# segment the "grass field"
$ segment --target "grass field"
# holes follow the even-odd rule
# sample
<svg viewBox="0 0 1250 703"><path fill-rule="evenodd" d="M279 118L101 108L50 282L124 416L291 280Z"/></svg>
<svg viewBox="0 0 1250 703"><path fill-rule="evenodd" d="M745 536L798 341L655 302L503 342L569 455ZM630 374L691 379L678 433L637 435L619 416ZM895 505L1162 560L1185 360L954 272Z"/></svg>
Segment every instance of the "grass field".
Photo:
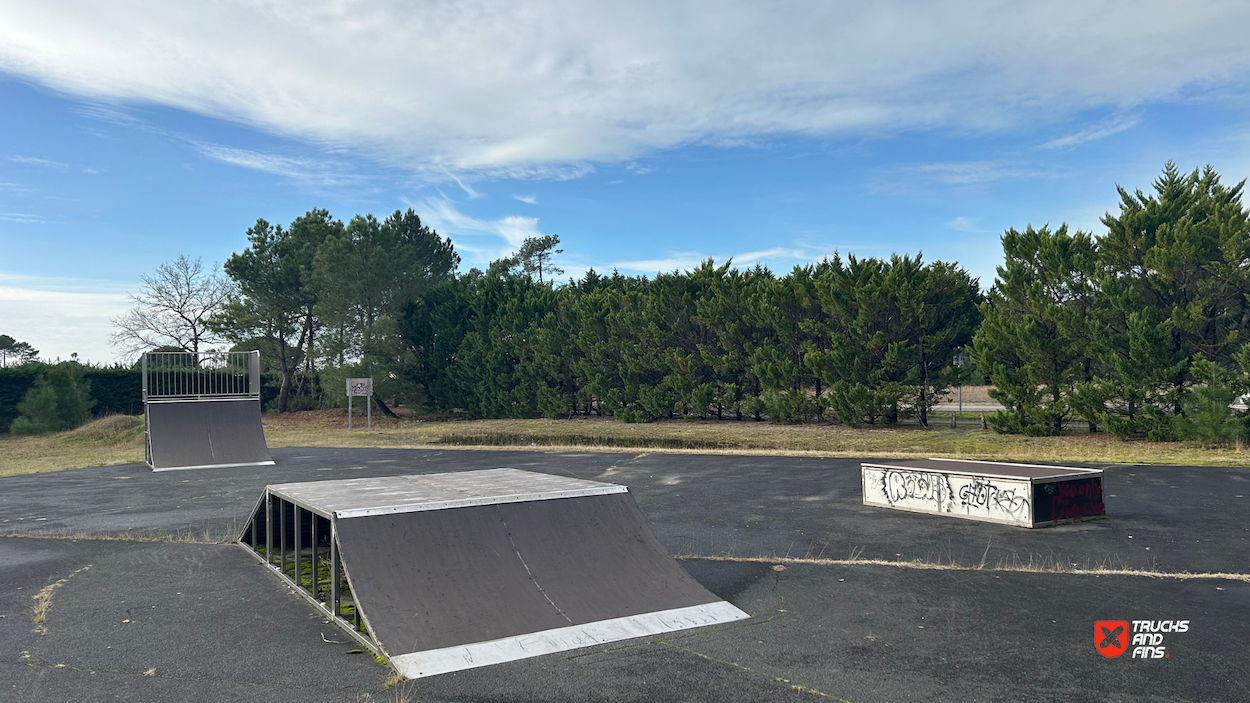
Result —
<svg viewBox="0 0 1250 703"><path fill-rule="evenodd" d="M373 430L346 431L346 415L341 409L265 416L266 439L271 448L295 446L325 447L476 448L599 451L640 450L644 451L908 458L932 456L1038 462L1085 462L1250 465L1250 453L1231 449L1201 449L1176 443L1124 442L1104 434L1090 435L1080 432L1060 437L1004 436L972 424L949 429L936 418L930 430L915 426L853 429L835 425L780 425L758 422L714 421L665 421L646 424L626 424L611 419L436 421L397 420L375 417ZM70 432L32 437L0 436L0 476L6 476L144 461L142 418L112 415Z"/></svg>

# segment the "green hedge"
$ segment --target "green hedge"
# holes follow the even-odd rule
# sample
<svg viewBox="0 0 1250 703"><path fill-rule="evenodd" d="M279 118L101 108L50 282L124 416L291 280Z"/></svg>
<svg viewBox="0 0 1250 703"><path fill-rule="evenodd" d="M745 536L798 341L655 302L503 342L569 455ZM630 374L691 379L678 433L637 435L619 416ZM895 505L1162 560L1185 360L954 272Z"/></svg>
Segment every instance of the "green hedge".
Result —
<svg viewBox="0 0 1250 703"><path fill-rule="evenodd" d="M96 402L92 412L96 417L111 414L137 415L143 413L142 392L142 373L138 370L121 367L87 367L83 377L90 382L90 391Z"/></svg>
<svg viewBox="0 0 1250 703"><path fill-rule="evenodd" d="M18 417L19 413L16 407L33 385L38 377L48 366L37 363L28 363L17 367L0 368L0 434L7 434L13 421Z"/></svg>
<svg viewBox="0 0 1250 703"><path fill-rule="evenodd" d="M96 417L111 414L122 414L135 415L143 413L142 394L142 375L139 370L122 367L89 367L84 368L84 378L90 382L90 392L96 403L91 412ZM0 434L8 433L10 426L19 414L16 406L34 385L36 380L50 366L42 363L28 363L17 367L0 368Z"/></svg>

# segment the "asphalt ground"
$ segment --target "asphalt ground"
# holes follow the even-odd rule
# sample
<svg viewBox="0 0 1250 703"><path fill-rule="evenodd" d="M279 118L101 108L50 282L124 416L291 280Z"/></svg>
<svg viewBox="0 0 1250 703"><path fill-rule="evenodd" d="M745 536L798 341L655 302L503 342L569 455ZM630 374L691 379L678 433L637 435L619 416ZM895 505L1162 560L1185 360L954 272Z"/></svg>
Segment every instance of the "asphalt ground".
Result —
<svg viewBox="0 0 1250 703"><path fill-rule="evenodd" d="M1242 579L1160 578L1157 573L1198 572L1250 573L1249 469L1151 466L1108 467L1104 478L1109 519L1033 530L862 506L857 460L684 454L563 454L505 451L286 449L274 451L277 467L154 473L141 466L114 467L0 479L0 533L25 536L0 537L0 701L159 700L457 701L710 700L987 701L1250 700L1250 584ZM658 536L672 552L696 556L680 562L699 582L754 616L748 621L411 681L384 691L390 672L329 623L236 545L169 542L177 538L224 540L246 519L266 483L491 468L509 466L628 485ZM1099 620L1190 620L1189 632L1166 635L1167 659L1103 659L1093 647L1093 622ZM809 564L706 560L710 556L861 558L987 565L985 570L921 568L859 564ZM1025 564L1034 562L1142 568L1143 576L993 571L993 566ZM44 634L34 632L31 595L64 578L53 591Z"/></svg>

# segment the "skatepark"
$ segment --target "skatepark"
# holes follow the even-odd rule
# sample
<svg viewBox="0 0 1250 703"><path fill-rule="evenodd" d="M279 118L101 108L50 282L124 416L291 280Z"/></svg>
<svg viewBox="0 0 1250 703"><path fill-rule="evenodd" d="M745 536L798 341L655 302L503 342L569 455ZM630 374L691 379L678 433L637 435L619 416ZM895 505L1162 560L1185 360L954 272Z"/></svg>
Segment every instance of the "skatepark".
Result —
<svg viewBox="0 0 1250 703"><path fill-rule="evenodd" d="M1250 471L1239 468L1112 466L1102 467L1107 518L1036 529L864 506L859 460L749 456L356 449L273 449L274 466L157 472L142 464L0 479L0 646L5 650L2 700L262 700L295 695L305 700L621 700L1238 700L1247 697L1250 530L1243 521ZM504 468L627 487L656 539L700 587L751 616L743 620L597 645L387 685L394 672L236 542L267 485L439 474ZM1094 620L1190 620L1189 633L1169 637L1166 660L1104 659L1090 641ZM31 597L48 592L44 621L34 624Z"/></svg>

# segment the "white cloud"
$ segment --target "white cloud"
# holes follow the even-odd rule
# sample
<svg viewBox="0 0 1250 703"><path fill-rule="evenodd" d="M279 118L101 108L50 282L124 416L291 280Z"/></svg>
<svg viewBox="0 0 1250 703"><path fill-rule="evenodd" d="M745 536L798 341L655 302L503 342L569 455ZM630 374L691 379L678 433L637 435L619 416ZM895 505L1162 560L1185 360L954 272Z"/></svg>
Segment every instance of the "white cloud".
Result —
<svg viewBox="0 0 1250 703"><path fill-rule="evenodd" d="M535 196L529 195L514 195L512 196L515 200L532 205L537 205L538 202Z"/></svg>
<svg viewBox="0 0 1250 703"><path fill-rule="evenodd" d="M40 215L28 213L0 213L0 220L8 221L17 223L32 224L43 224L47 221Z"/></svg>
<svg viewBox="0 0 1250 703"><path fill-rule="evenodd" d="M29 343L46 359L69 359L71 353L78 352L80 361L111 363L116 360L115 350L108 344L108 336L112 330L109 318L123 314L130 303L120 283L79 279L41 278L0 272L0 309L4 310L1 333Z"/></svg>
<svg viewBox="0 0 1250 703"><path fill-rule="evenodd" d="M1141 122L1141 113L1116 115L1095 125L1092 125L1072 134L1050 140L1041 145L1041 149L1059 149L1068 148L1114 135L1132 128Z"/></svg>
<svg viewBox="0 0 1250 703"><path fill-rule="evenodd" d="M661 259L615 261L604 266L605 270L617 269L627 271L640 272L646 274L665 273L677 270L690 270L698 267L708 256L698 252L669 252L669 257Z"/></svg>
<svg viewBox="0 0 1250 703"><path fill-rule="evenodd" d="M192 141L193 146L203 155L216 161L286 177L306 184L318 186L337 186L361 182L361 178L343 164L310 159L274 155L216 144Z"/></svg>
<svg viewBox="0 0 1250 703"><path fill-rule="evenodd" d="M988 233L994 231L987 229L981 228L978 223L978 218L959 216L945 223L947 228L957 231L971 233Z"/></svg>
<svg viewBox="0 0 1250 703"><path fill-rule="evenodd" d="M812 263L833 255L835 249L831 247L811 247L803 245L788 247L776 247L764 250L747 252L729 256L719 255L709 255L701 252L687 251L670 251L668 257L661 259L615 261L599 268L606 270L615 269L646 274L695 269L710 257L718 267L731 259L735 268L749 268L759 264L775 267Z"/></svg>
<svg viewBox="0 0 1250 703"><path fill-rule="evenodd" d="M538 218L512 215L492 220L479 219L462 213L451 199L430 197L417 202L403 201L420 213L423 222L438 231L440 235L451 237L454 245L469 265L482 265L516 251L526 238L545 236L538 226Z"/></svg>
<svg viewBox="0 0 1250 703"><path fill-rule="evenodd" d="M1124 111L1184 94L1187 99L1224 87L1250 70L1250 45L1244 41L1250 6L1245 2L1141 0L1127 14L1116 0L990 0L848 3L636 0L600 4L560 0L531 3L478 0L463 3L335 0L188 4L135 0L113 2L13 0L0 5L0 70L89 100L104 119L127 119L111 105L154 104L214 116L323 145L363 149L393 165L436 173L563 177L585 173L589 163L633 160L681 144L748 144L768 135L831 135L939 128L978 131L1061 122L1087 109L1111 107ZM1097 138L1096 130L1062 139Z"/></svg>
<svg viewBox="0 0 1250 703"><path fill-rule="evenodd" d="M917 174L924 179L950 185L968 185L984 183L1010 178L1028 178L1041 176L1046 174L1021 166L991 161L973 161L969 162L940 162L924 164L900 169L901 172Z"/></svg>
<svg viewBox="0 0 1250 703"><path fill-rule="evenodd" d="M28 165L40 166L59 169L64 169L68 168L68 164L42 158L33 157L18 155L14 155L9 157L10 162Z"/></svg>

